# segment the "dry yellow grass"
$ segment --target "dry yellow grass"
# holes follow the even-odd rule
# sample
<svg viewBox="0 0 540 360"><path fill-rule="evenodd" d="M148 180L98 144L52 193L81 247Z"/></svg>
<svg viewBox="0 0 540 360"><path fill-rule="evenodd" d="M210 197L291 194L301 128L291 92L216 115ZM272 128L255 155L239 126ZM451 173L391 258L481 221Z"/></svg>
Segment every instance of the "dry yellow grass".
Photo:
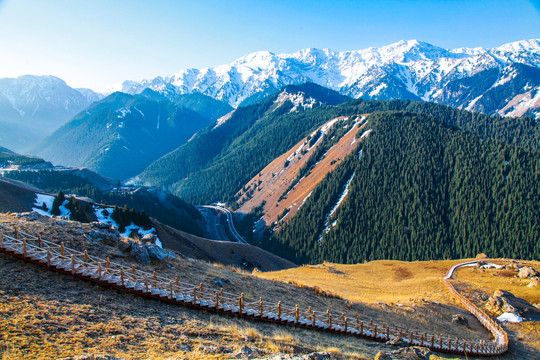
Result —
<svg viewBox="0 0 540 360"><path fill-rule="evenodd" d="M422 299L449 304L454 303L442 283L441 279L448 271L450 267L465 260L431 261L408 262L385 260L381 261L374 261L364 264L348 265L325 263L321 265L307 266L275 272L257 273L256 276L268 279L296 283L306 286L315 287L353 302L397 304L409 304L415 300Z"/></svg>
<svg viewBox="0 0 540 360"><path fill-rule="evenodd" d="M540 304L540 287L526 287L530 283L530 279L521 279L517 277L517 271L513 270L508 270L486 269L482 271L472 268L463 268L456 272L455 278L459 280L482 290L491 295L498 289L502 289L510 292L515 295L524 299L533 304Z"/></svg>

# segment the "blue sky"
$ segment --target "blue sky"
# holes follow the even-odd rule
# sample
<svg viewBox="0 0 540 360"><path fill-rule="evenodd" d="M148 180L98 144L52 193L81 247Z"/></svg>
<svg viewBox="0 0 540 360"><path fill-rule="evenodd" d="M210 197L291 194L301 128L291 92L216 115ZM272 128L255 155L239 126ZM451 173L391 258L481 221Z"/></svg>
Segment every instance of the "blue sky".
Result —
<svg viewBox="0 0 540 360"><path fill-rule="evenodd" d="M540 1L510 0L484 0L408 1L380 0L376 1L266 0L189 0L86 0L0 0L0 77L12 77L24 74L50 74L63 78L70 85L76 87L88 87L98 90L109 84L128 79L136 80L175 73L185 68L213 66L228 63L237 58L256 51L267 50L277 53L290 53L308 47L351 50L382 46L401 40L416 39L446 48L482 46L488 48L523 39L540 38Z"/></svg>

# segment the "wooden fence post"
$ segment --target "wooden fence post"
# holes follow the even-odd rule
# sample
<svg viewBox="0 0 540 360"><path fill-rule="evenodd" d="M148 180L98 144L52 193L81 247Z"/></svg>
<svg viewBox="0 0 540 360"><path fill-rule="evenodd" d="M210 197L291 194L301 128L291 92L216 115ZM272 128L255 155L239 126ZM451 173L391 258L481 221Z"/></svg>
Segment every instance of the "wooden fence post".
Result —
<svg viewBox="0 0 540 360"><path fill-rule="evenodd" d="M260 297L259 302L259 310L260 316L262 319L264 314L263 309L263 299L264 298Z"/></svg>
<svg viewBox="0 0 540 360"><path fill-rule="evenodd" d="M344 331L347 332L348 330L348 321L347 317L345 317L344 324Z"/></svg>
<svg viewBox="0 0 540 360"><path fill-rule="evenodd" d="M0 231L0 247L4 248L2 247L4 247L4 235L3 231Z"/></svg>
<svg viewBox="0 0 540 360"><path fill-rule="evenodd" d="M136 275L136 272L135 265L132 265L132 269L130 270L132 270L132 274L135 275Z"/></svg>
<svg viewBox="0 0 540 360"><path fill-rule="evenodd" d="M157 272L153 271L153 280L154 282L153 287L157 287L157 280L156 273Z"/></svg>
<svg viewBox="0 0 540 360"><path fill-rule="evenodd" d="M431 340L431 348L435 347L434 346L434 336L432 333Z"/></svg>
<svg viewBox="0 0 540 360"><path fill-rule="evenodd" d="M296 304L295 309L295 323L298 323L299 321L299 309L298 304Z"/></svg>
<svg viewBox="0 0 540 360"><path fill-rule="evenodd" d="M328 309L327 311L327 317L328 323L328 327L331 331L332 327L332 320L331 315Z"/></svg>
<svg viewBox="0 0 540 360"><path fill-rule="evenodd" d="M17 239L18 239L18 233L17 229L14 229L14 238Z"/></svg>
<svg viewBox="0 0 540 360"><path fill-rule="evenodd" d="M317 327L316 320L316 314L314 310L312 313L312 321L313 327Z"/></svg>
<svg viewBox="0 0 540 360"><path fill-rule="evenodd" d="M144 278L145 288L145 292L147 292L147 294L149 290L148 279L147 275L145 274Z"/></svg>
<svg viewBox="0 0 540 360"><path fill-rule="evenodd" d="M242 314L243 314L244 298L244 293L241 293L240 297L239 298L239 313Z"/></svg>
<svg viewBox="0 0 540 360"><path fill-rule="evenodd" d="M61 251L61 255L63 258L64 254L64 244L62 241L60 244Z"/></svg>
<svg viewBox="0 0 540 360"><path fill-rule="evenodd" d="M360 335L363 335L364 333L364 325L363 321L361 321L360 326Z"/></svg>
<svg viewBox="0 0 540 360"><path fill-rule="evenodd" d="M89 260L87 250L85 250L84 253L84 262L87 264Z"/></svg>
<svg viewBox="0 0 540 360"><path fill-rule="evenodd" d="M38 235L38 245L41 249L43 246L43 244L41 235Z"/></svg>
<svg viewBox="0 0 540 360"><path fill-rule="evenodd" d="M197 294L197 287L194 287L193 290L193 304L197 303L196 302Z"/></svg>
<svg viewBox="0 0 540 360"><path fill-rule="evenodd" d="M23 237L22 241L23 243L23 254L25 258L27 255L27 249L26 238Z"/></svg>
<svg viewBox="0 0 540 360"><path fill-rule="evenodd" d="M106 260L106 265L108 271L110 268L110 261L108 256Z"/></svg>
<svg viewBox="0 0 540 360"><path fill-rule="evenodd" d="M377 326L375 323L374 328L374 337L376 340L377 336Z"/></svg>
<svg viewBox="0 0 540 360"><path fill-rule="evenodd" d="M277 305L278 319L279 320L281 320L281 301L279 301Z"/></svg>
<svg viewBox="0 0 540 360"><path fill-rule="evenodd" d="M124 284L124 272L122 267L120 270L121 285L124 286L125 282Z"/></svg>
<svg viewBox="0 0 540 360"><path fill-rule="evenodd" d="M216 292L215 295L215 307L217 311L219 308L219 292Z"/></svg>

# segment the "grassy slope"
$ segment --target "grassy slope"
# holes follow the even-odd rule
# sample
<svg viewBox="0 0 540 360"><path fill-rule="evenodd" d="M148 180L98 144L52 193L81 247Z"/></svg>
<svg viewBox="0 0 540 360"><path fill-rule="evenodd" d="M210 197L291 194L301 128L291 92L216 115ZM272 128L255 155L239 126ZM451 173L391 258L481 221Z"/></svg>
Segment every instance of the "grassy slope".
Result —
<svg viewBox="0 0 540 360"><path fill-rule="evenodd" d="M307 266L275 272L259 273L258 277L297 284L303 286L316 287L348 300L374 304L382 302L392 306L398 304L405 306L425 303L425 300L451 306L456 304L443 286L441 279L453 265L467 260L426 261L409 262L385 260L353 265L346 265L327 263L321 265ZM517 272L510 273L502 270L489 269L482 271L465 268L457 271L454 277L466 296L478 306L482 306L488 297L498 289L506 290L534 304L540 304L540 290L536 287L526 287L530 280L516 278ZM540 350L540 321L527 321L519 324L503 324L509 334L511 343L511 351L500 359L532 359Z"/></svg>
<svg viewBox="0 0 540 360"><path fill-rule="evenodd" d="M319 161L315 167L290 190L286 197L278 202L280 197L294 180L302 167L308 160L314 151L321 144L315 145L302 155L300 151L293 157L288 166L284 167L284 162L301 148L308 149L307 137L302 140L282 155L274 160L247 183L237 194L240 198L239 203L249 198L237 211L243 213L248 213L265 201L263 214L266 225L277 222L279 215L286 209L290 209L284 220L287 220L294 216L306 198L323 178L330 172L351 152L356 148L355 134L367 123L363 123L351 131L346 133L338 142L329 149L325 157ZM246 194L245 189L257 189L250 198ZM335 119L331 119L327 124Z"/></svg>
<svg viewBox="0 0 540 360"><path fill-rule="evenodd" d="M257 322L250 322L165 304L126 293L99 286L26 263L0 253L0 328L4 337L0 341L0 351L7 351L7 358L46 358L95 353L107 353L128 358L163 358L185 356L189 358L229 358L244 345L258 349L262 355L277 353L299 354L330 348L346 357L372 358L380 350L392 351L396 348L367 340ZM454 305L420 303L413 306L393 307L350 302L330 297L319 296L311 289L298 287L280 282L272 282L229 267L217 266L200 261L182 259L169 262L169 266L161 263L138 267L193 283L203 282L211 287L216 276L230 281L224 290L238 293L242 291L249 297L261 296L288 304L298 303L301 308L311 305L319 309L327 308L397 325L440 332L454 336L465 336L478 339L486 338L486 334L472 318ZM0 221L14 224L23 229L42 234L48 239L62 239L68 247L88 250L91 255L112 256L116 251L105 242L101 244L89 243L81 235L95 230L90 226L71 222L63 223L56 220L24 221L13 215L1 215ZM450 326L451 314L464 313L472 324L472 329ZM112 260L129 265L134 261L129 257L116 257ZM216 354L211 354L213 347L227 347Z"/></svg>

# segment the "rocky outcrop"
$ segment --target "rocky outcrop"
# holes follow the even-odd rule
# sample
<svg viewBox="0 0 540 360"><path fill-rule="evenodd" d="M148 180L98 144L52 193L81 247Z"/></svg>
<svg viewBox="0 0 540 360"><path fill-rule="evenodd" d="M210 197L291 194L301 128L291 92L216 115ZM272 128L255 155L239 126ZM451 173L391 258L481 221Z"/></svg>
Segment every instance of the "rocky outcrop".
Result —
<svg viewBox="0 0 540 360"><path fill-rule="evenodd" d="M132 243L131 246L130 253L137 261L138 262L144 264L150 264L151 262L149 254L145 245L140 243Z"/></svg>
<svg viewBox="0 0 540 360"><path fill-rule="evenodd" d="M467 318L460 314L456 314L452 316L452 323L468 327L469 324Z"/></svg>
<svg viewBox="0 0 540 360"><path fill-rule="evenodd" d="M422 347L406 347L401 349L389 352L380 352L375 356L375 360L426 360L434 358L433 357L432 353L428 348Z"/></svg>
<svg viewBox="0 0 540 360"><path fill-rule="evenodd" d="M518 277L522 279L523 279L536 277L540 275L537 271L530 267L526 266L525 266L520 269L519 268Z"/></svg>
<svg viewBox="0 0 540 360"><path fill-rule="evenodd" d="M511 293L507 291L503 290L496 290L493 296L489 298L485 306L486 310L498 316L504 313L508 313L515 314L519 316L526 317L531 315L540 313L538 309L532 305L527 301L521 298L516 297Z"/></svg>

